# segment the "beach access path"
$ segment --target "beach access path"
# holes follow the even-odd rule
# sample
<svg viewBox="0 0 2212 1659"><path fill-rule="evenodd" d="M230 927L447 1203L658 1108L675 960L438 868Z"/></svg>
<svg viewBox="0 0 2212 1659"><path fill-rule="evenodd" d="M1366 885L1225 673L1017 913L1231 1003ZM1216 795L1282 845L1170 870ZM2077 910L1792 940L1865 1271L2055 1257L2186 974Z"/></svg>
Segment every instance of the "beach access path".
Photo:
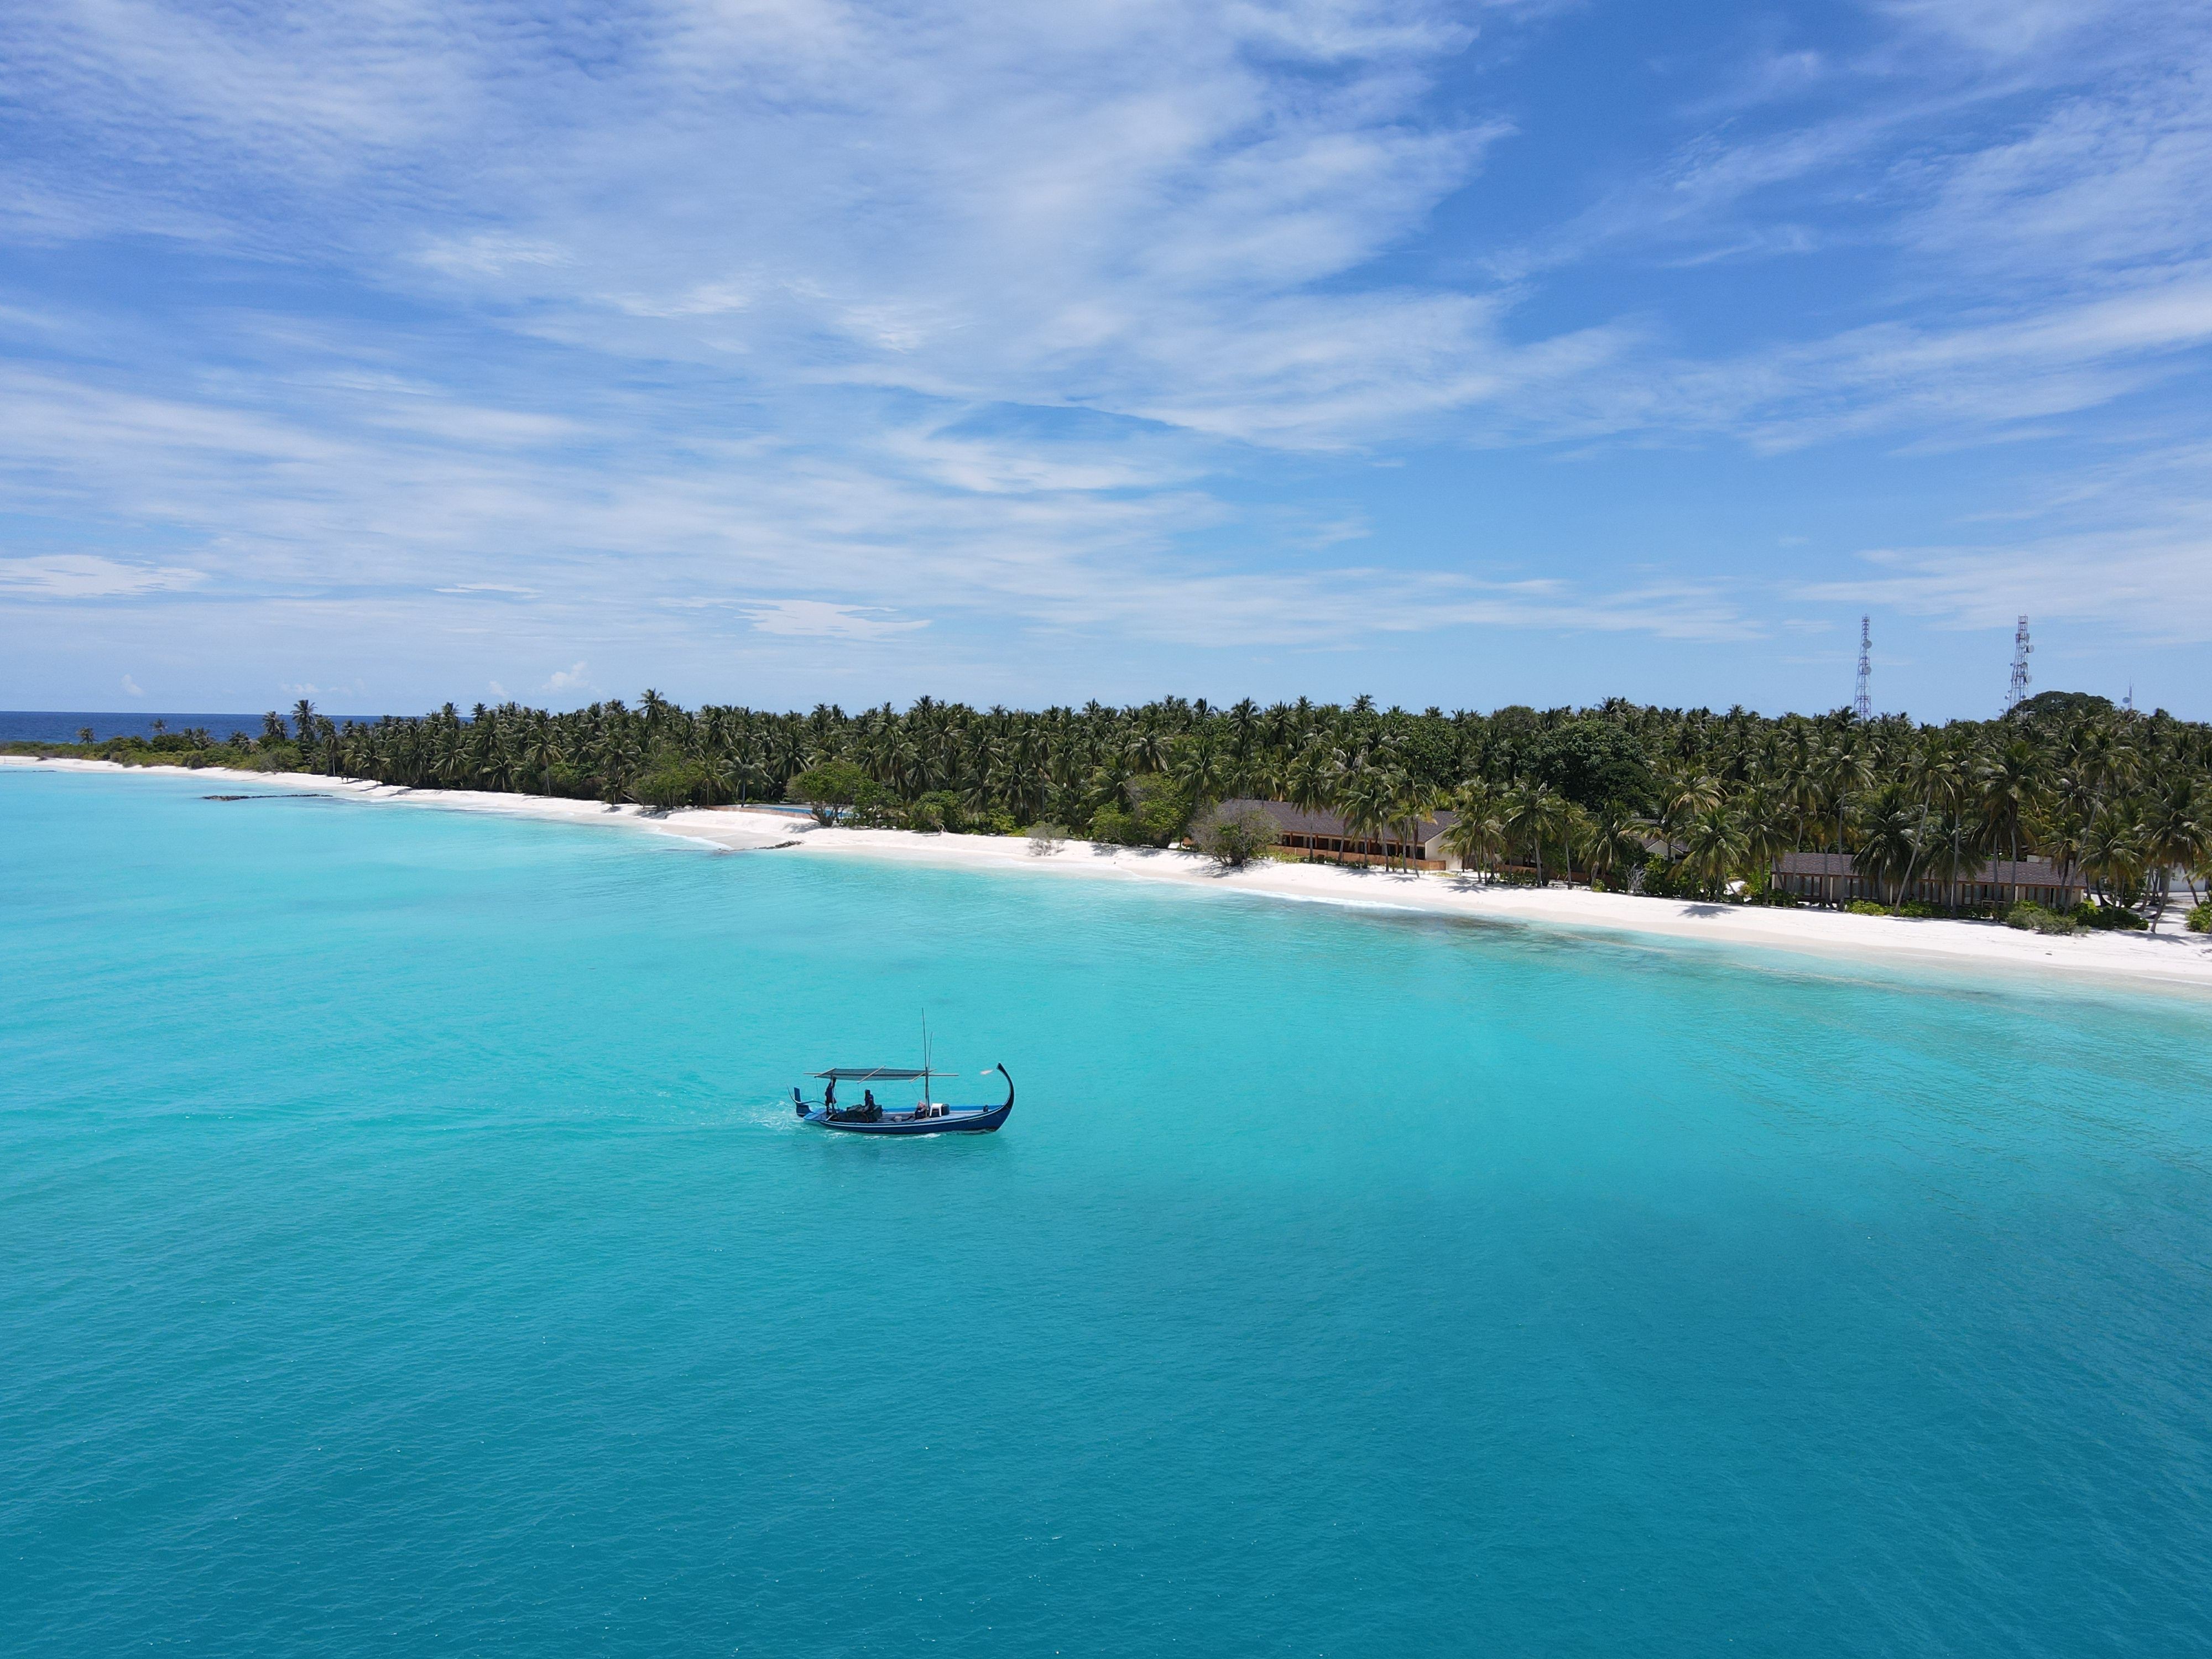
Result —
<svg viewBox="0 0 2212 1659"><path fill-rule="evenodd" d="M300 774L118 765L104 762L0 756L0 764L68 771L137 772L284 793L314 791L356 800L612 826L684 839L730 851L775 851L787 855L845 856L1021 873L1173 884L1185 889L1663 938L1929 967L1988 968L2114 983L2212 988L2212 936L2183 933L2173 915L2157 934L2112 932L2052 938L1987 922L1859 915L1816 908L1738 906L1560 888L1511 887L1451 872L1411 872L1267 860L1228 872L1196 853L1068 842L1047 853L1025 838L824 827L796 812L732 807L653 813L632 805L475 791L420 790Z"/></svg>

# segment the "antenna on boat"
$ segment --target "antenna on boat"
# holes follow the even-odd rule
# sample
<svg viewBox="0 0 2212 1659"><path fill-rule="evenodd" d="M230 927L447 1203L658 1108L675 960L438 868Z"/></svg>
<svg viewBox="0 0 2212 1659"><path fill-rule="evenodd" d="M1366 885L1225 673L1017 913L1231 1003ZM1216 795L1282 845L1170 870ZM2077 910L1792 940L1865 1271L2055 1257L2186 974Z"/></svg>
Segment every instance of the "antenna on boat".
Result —
<svg viewBox="0 0 2212 1659"><path fill-rule="evenodd" d="M921 1019L924 1040L924 1058L922 1100L925 1104L928 1102L930 1089L930 1073L931 1049L925 1006L922 1010Z"/></svg>

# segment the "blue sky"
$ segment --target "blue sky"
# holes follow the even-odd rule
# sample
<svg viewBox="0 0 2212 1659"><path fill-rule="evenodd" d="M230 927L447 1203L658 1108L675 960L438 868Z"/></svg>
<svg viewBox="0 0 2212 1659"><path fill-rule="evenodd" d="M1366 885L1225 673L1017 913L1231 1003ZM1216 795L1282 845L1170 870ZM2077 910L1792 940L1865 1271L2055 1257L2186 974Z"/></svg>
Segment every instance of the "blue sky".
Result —
<svg viewBox="0 0 2212 1659"><path fill-rule="evenodd" d="M1183 3L894 5L784 0L507 3L366 0L342 8L54 0L0 15L0 705L258 708L303 694L361 713L507 696L566 706L611 694L796 706L952 695L985 702L1371 694L1417 707L1637 700L1822 710L1849 700L1860 612L1874 615L1876 702L1929 718L1995 712L2020 611L2034 617L2037 681L2212 714L2212 10L2152 0L1883 0L1824 5Z"/></svg>

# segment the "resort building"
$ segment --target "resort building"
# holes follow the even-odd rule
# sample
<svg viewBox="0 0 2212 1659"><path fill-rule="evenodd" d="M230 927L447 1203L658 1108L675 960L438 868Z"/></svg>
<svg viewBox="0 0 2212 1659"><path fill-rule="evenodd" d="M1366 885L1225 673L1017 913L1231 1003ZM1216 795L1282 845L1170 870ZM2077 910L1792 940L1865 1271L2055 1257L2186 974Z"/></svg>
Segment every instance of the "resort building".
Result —
<svg viewBox="0 0 2212 1659"><path fill-rule="evenodd" d="M1888 903L1915 900L1939 905L1989 905L2026 900L2055 909L2070 909L2085 897L2086 884L2078 870L2062 870L2047 860L1996 860L1949 876L1942 868L1917 870L1905 892L1894 895L1892 883L1861 873L1850 854L1795 852L1781 854L1773 868L1772 887L1808 900L1839 905L1863 899ZM1447 810L1367 837L1353 834L1340 814L1302 809L1285 802L1246 798L1224 801L1217 810L1226 817L1257 811L1273 823L1280 850L1347 864L1389 864L1419 870L1440 871L1462 867L1443 842L1456 816ZM1533 866L1510 860L1502 867L1510 875L1533 874ZM1646 848L1656 858L1669 851L1664 841L1646 839ZM1552 865L1553 876L1566 874Z"/></svg>
<svg viewBox="0 0 2212 1659"><path fill-rule="evenodd" d="M1837 904L1863 898L1884 903L1917 900L1939 904L1995 904L2025 899L2055 909L2071 908L2083 899L2086 886L2078 871L2061 869L2046 860L1998 860L1950 876L1940 866L1933 871L1917 871L1907 891L1893 897L1893 884L1863 874L1854 866L1851 854L1829 852L1797 852L1782 854L1775 866L1772 884L1776 890Z"/></svg>
<svg viewBox="0 0 2212 1659"><path fill-rule="evenodd" d="M1355 836L1340 814L1301 809L1279 801L1239 799L1222 802L1218 811L1232 817L1254 811L1273 822L1279 848L1334 861L1356 864L1388 863L1423 870L1444 870L1456 864L1444 851L1442 840L1455 819L1449 811L1422 817L1409 824L1394 824L1381 836Z"/></svg>

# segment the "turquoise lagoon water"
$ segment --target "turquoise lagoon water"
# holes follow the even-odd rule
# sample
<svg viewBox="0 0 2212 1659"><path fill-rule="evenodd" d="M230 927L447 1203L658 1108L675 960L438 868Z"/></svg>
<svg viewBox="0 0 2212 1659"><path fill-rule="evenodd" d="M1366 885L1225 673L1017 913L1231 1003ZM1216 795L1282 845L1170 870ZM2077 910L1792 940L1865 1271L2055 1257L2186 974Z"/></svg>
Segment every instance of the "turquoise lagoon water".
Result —
<svg viewBox="0 0 2212 1659"><path fill-rule="evenodd" d="M0 1647L12 1654L1419 1654L2163 1655L2212 1652L2212 1006L2177 996L2088 994L1142 887L705 850L638 834L314 799L207 802L204 783L5 771L0 802ZM800 1128L785 1103L802 1067L908 1058L925 1004L945 1064L1010 1066L1023 1094L1001 1135L883 1146Z"/></svg>

